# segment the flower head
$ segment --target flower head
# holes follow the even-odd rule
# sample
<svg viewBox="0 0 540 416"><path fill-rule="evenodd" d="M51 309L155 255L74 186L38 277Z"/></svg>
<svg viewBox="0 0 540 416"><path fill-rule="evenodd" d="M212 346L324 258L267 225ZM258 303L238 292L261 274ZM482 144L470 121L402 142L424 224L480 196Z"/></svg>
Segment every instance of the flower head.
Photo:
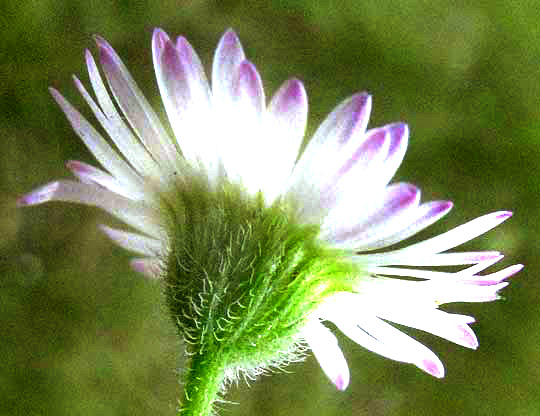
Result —
<svg viewBox="0 0 540 416"><path fill-rule="evenodd" d="M215 52L210 86L199 58L185 38L171 39L159 28L153 35L152 52L157 81L173 136L169 134L110 45L100 37L96 38L107 87L90 52L85 55L95 100L75 76L75 84L111 141L107 140L53 88L51 92L73 127L104 169L73 160L66 164L78 180L60 180L44 186L20 198L20 205L32 205L54 200L74 202L100 207L133 228L129 231L102 226L103 231L117 244L139 255L131 265L145 275L165 279L167 303L194 363L192 370L201 364L200 356L218 357L225 378L246 370L251 375L270 365L278 365L295 357L295 352L306 342L331 380L342 391L349 383L348 368L336 338L321 321L331 321L348 337L368 349L391 359L413 364L437 378L444 375L443 365L432 351L392 326L388 321L427 331L468 348L479 345L471 328L472 317L444 312L437 307L449 302L483 302L497 299L497 292L508 284L504 280L522 268L519 264L491 274L478 274L502 258L500 252L446 252L496 227L512 215L505 211L487 214L436 237L398 249L383 250L414 235L447 214L453 205L447 201L421 202L419 188L407 183L389 183L405 155L409 133L408 125L399 122L367 130L372 101L367 93L357 93L340 104L318 128L302 154L298 156L307 122L307 95L301 82L295 79L285 82L267 103L261 79L254 65L247 59L236 35L231 29L223 35ZM434 271L429 267L467 266L456 272Z"/></svg>

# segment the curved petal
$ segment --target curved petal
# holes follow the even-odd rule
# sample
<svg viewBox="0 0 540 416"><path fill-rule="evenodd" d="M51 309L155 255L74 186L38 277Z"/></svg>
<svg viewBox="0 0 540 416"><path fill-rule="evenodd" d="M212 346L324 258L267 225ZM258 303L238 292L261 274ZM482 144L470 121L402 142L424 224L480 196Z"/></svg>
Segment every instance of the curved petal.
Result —
<svg viewBox="0 0 540 416"><path fill-rule="evenodd" d="M220 40L214 56L212 72L212 90L215 100L221 100L232 95L233 82L234 76L240 63L245 60L245 55L240 42L236 34L233 30L229 29Z"/></svg>
<svg viewBox="0 0 540 416"><path fill-rule="evenodd" d="M377 309L375 304L374 313L381 318L399 324L424 331L448 340L462 346L473 349L478 348L478 341L473 331L467 324L474 322L474 318L465 315L451 314L435 309L416 308L411 305L408 309L402 308L384 308Z"/></svg>
<svg viewBox="0 0 540 416"><path fill-rule="evenodd" d="M326 219L323 227L327 231L323 234L328 241L337 246L344 248L354 248L361 251L363 247L369 247L370 243L404 228L411 222L420 201L420 190L415 186L405 183L399 183L391 186L386 189L380 203L372 207L353 223L354 219L331 213Z"/></svg>
<svg viewBox="0 0 540 416"><path fill-rule="evenodd" d="M338 344L337 338L331 333L332 332L317 320L313 320L302 329L302 335L310 347L324 372L336 387L337 389L342 391L346 389L349 383L350 377L349 369L344 356Z"/></svg>
<svg viewBox="0 0 540 416"><path fill-rule="evenodd" d="M391 142L387 158L384 163L384 168L381 172L381 175L376 178L377 183L384 185L388 184L401 164L405 155L408 144L409 132L408 124L399 122L384 126L389 132L391 138Z"/></svg>
<svg viewBox="0 0 540 416"><path fill-rule="evenodd" d="M150 279L161 279L163 271L162 266L159 260L155 258L137 258L131 260L130 264L133 270L137 272L142 274Z"/></svg>
<svg viewBox="0 0 540 416"><path fill-rule="evenodd" d="M266 136L268 152L267 157L267 164L272 171L273 181L265 187L265 193L271 202L284 189L296 161L306 128L308 108L307 94L301 81L292 79L283 84L274 95L268 107L265 129L268 133Z"/></svg>
<svg viewBox="0 0 540 416"><path fill-rule="evenodd" d="M355 247L358 251L371 251L390 246L406 239L416 234L434 223L440 219L450 211L453 205L450 201L434 201L422 204L415 210L414 217L407 223L403 223L404 228L400 229L396 227L394 232L387 235L380 235L375 239L366 244Z"/></svg>
<svg viewBox="0 0 540 416"><path fill-rule="evenodd" d="M183 152L184 156L196 166L200 163L215 177L218 167L215 141L215 136L207 131L208 121L211 116L210 99L211 93L202 66L196 53L186 39L180 36L175 46L162 30L155 30L153 40L153 53L156 76L162 99L169 119L177 141Z"/></svg>
<svg viewBox="0 0 540 416"><path fill-rule="evenodd" d="M75 76L75 83L80 92L87 103L91 108L96 117L120 151L129 162L142 177L149 177L156 183L162 183L163 179L162 171L149 153L126 125L120 116L104 84L92 54L87 50L85 55L87 67L92 87L97 98L100 108L96 105L80 81Z"/></svg>
<svg viewBox="0 0 540 416"><path fill-rule="evenodd" d="M110 87L117 102L134 130L149 152L165 171L167 175L174 175L183 170L179 154L172 140L166 132L158 117L138 87L128 71L114 50L102 37L95 37L100 53L100 61Z"/></svg>
<svg viewBox="0 0 540 416"><path fill-rule="evenodd" d="M370 269L378 266L397 265L420 266L448 266L474 264L491 260L500 256L500 252L496 251L475 252L441 253L437 254L425 253L419 253L403 254L400 250L396 250L386 253L366 254L354 255L352 259L361 264L369 264Z"/></svg>
<svg viewBox="0 0 540 416"><path fill-rule="evenodd" d="M111 240L121 247L129 251L132 251L142 255L157 257L164 254L165 250L163 242L159 240L134 233L128 232L103 225L100 228Z"/></svg>
<svg viewBox="0 0 540 416"><path fill-rule="evenodd" d="M371 97L367 94L361 93L353 96L338 106L326 119L317 130L299 159L294 169L290 186L293 189L300 187L309 178L314 176L325 180L328 176L324 174L326 172L333 176L354 151L359 147L365 138L364 134L371 109ZM325 169L322 173L321 168Z"/></svg>
<svg viewBox="0 0 540 416"><path fill-rule="evenodd" d="M411 255L417 253L429 254L442 252L460 245L481 235L495 227L504 221L511 217L512 213L508 211L500 211L482 216L435 237L431 238L396 251L396 253Z"/></svg>
<svg viewBox="0 0 540 416"><path fill-rule="evenodd" d="M142 180L124 160L120 158L116 152L92 126L58 91L53 88L49 88L52 95L55 100L61 108L68 119L74 130L101 165L111 173L114 177L130 184L136 188L140 189L144 186Z"/></svg>
<svg viewBox="0 0 540 416"><path fill-rule="evenodd" d="M146 198L148 199L148 193L145 193L137 189L134 189L127 184L121 182L112 176L88 164L78 161L69 161L65 164L82 183L95 183L117 194L132 200L142 200Z"/></svg>
<svg viewBox="0 0 540 416"><path fill-rule="evenodd" d="M221 139L219 144L221 157L229 179L235 182L242 183L251 194L265 189L265 184L274 179L261 165L265 163L268 143L265 136L266 132L262 131L264 110L264 92L261 79L255 67L251 62L244 60L239 65L233 77L228 102L217 103L215 110L220 124L218 128Z"/></svg>
<svg viewBox="0 0 540 416"><path fill-rule="evenodd" d="M21 197L18 201L19 205L34 205L44 203L50 201L60 201L80 203L101 208L120 219L126 223L149 235L159 239L163 238L163 231L157 220L159 217L157 213L139 202L135 202L95 185L65 180L50 183L36 189L28 194Z"/></svg>
<svg viewBox="0 0 540 416"><path fill-rule="evenodd" d="M440 378L444 376L444 366L434 353L422 344L373 315L368 308L362 308L361 296L348 293L339 293L328 301L321 311L321 318L330 320L346 335L352 340L366 348L378 354L393 360L414 364L421 369L434 376Z"/></svg>

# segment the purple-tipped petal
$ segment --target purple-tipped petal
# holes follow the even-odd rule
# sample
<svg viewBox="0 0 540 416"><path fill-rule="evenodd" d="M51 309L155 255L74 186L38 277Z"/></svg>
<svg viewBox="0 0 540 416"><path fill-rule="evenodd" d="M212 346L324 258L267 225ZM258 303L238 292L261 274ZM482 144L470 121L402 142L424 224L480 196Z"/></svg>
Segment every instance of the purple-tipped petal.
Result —
<svg viewBox="0 0 540 416"><path fill-rule="evenodd" d="M302 334L306 341L309 345L324 372L336 387L339 391L344 391L347 387L349 383L350 377L349 369L343 354L338 344L337 338L333 335L329 329L315 319L303 329Z"/></svg>
<svg viewBox="0 0 540 416"><path fill-rule="evenodd" d="M157 220L158 216L157 212L141 204L123 197L108 190L92 184L63 180L47 184L22 197L18 201L19 205L33 205L51 201L61 201L78 203L98 207L108 212L130 225L151 236L158 238L163 238L163 232Z"/></svg>
<svg viewBox="0 0 540 416"><path fill-rule="evenodd" d="M185 157L196 167L201 162L209 172L213 172L216 157L212 141L215 137L205 130L208 116L210 112L210 90L202 66L196 53L184 37L179 37L176 45L158 33L158 45L154 48L159 51L155 69L161 96L170 122L179 145L182 149Z"/></svg>
<svg viewBox="0 0 540 416"><path fill-rule="evenodd" d="M390 137L384 129L377 129L367 133L365 140L359 147L346 161L337 173L336 182L344 177L344 175L352 170L353 167L360 177L361 174L366 175L370 165L378 165L383 162L386 157L387 156L390 144Z"/></svg>
<svg viewBox="0 0 540 416"><path fill-rule="evenodd" d="M524 266L521 264L515 264L517 265L510 266L500 271L483 276L473 276L467 280L467 278L460 280L460 282L479 286L491 286L496 285L515 274L522 270Z"/></svg>
<svg viewBox="0 0 540 416"><path fill-rule="evenodd" d="M116 152L105 140L87 121L58 91L53 88L49 88L50 92L68 119L74 130L91 152L101 164L106 169L116 178L121 178L124 182L139 186L141 185L141 180L129 165L123 160L119 156Z"/></svg>
<svg viewBox="0 0 540 416"><path fill-rule="evenodd" d="M142 274L148 278L153 279L158 279L162 278L162 268L160 263L157 259L153 258L141 258L137 259L132 259L130 262L132 268L137 272Z"/></svg>
<svg viewBox="0 0 540 416"><path fill-rule="evenodd" d="M442 253L433 254L428 252L424 253L420 252L410 254L401 250L395 250L390 252L371 254L364 254L353 257L360 262L369 263L371 267L394 265L425 266L446 266L475 264L500 258L500 252L496 251L474 252Z"/></svg>
<svg viewBox="0 0 540 416"><path fill-rule="evenodd" d="M443 378L444 376L444 369L441 364L440 361L435 361L427 359L425 359L418 365L421 369L425 371L431 375L437 378Z"/></svg>
<svg viewBox="0 0 540 416"><path fill-rule="evenodd" d="M440 219L450 211L453 205L451 201L433 201L421 205L416 208L414 215L408 222L403 223L404 229L398 229L397 226L395 232L388 235L382 235L366 244L355 247L360 251L371 251L390 246L411 237Z"/></svg>
<svg viewBox="0 0 540 416"><path fill-rule="evenodd" d="M164 244L159 240L134 233L128 232L103 225L100 228L111 240L121 247L129 251L132 251L142 255L151 256L156 257L164 253Z"/></svg>
<svg viewBox="0 0 540 416"><path fill-rule="evenodd" d="M215 53L212 71L212 91L218 98L231 95L234 76L240 63L245 60L245 55L240 42L236 34L233 30L229 29L221 38Z"/></svg>
<svg viewBox="0 0 540 416"><path fill-rule="evenodd" d="M391 139L389 151L380 174L377 180L382 186L386 185L392 178L401 164L405 155L408 144L409 129L406 123L393 123L382 128L389 132Z"/></svg>
<svg viewBox="0 0 540 416"><path fill-rule="evenodd" d="M284 83L274 95L268 107L265 130L271 132L267 137L267 149L273 149L273 152L265 152L269 168L273 170L273 175L267 175L267 177L273 176L272 180L265 186L269 189L264 192L271 202L275 196L282 192L293 169L304 135L307 122L308 105L306 92L303 85L299 80L291 79Z"/></svg>
<svg viewBox="0 0 540 416"><path fill-rule="evenodd" d="M457 302L488 302L498 300L499 298L498 292L509 284L505 282L495 284L483 285L475 283L470 283L463 281L454 281L442 282L427 281L420 283L426 286L431 292L434 299L437 299L438 305Z"/></svg>
<svg viewBox="0 0 540 416"><path fill-rule="evenodd" d="M160 61L160 57L164 47L165 47L166 42L170 41L170 39L166 32L159 28L155 28L153 32L152 41L152 52L154 67L156 68Z"/></svg>
<svg viewBox="0 0 540 416"><path fill-rule="evenodd" d="M145 147L155 159L161 161L166 175L176 175L181 167L181 161L173 142L165 130L156 114L138 87L128 71L114 50L103 38L96 35L95 39L99 49L101 63L110 87L118 104Z"/></svg>
<svg viewBox="0 0 540 416"><path fill-rule="evenodd" d="M304 206L302 214L308 222L313 218L325 216L330 208L335 204L335 193L331 186L336 180L337 174L350 157L350 154L357 150L366 138L364 134L368 120L371 107L371 98L368 94L362 93L353 96L338 106L326 119L317 130L304 152L300 157L294 169L287 187L287 192L292 194L302 202ZM323 195L322 200L316 201Z"/></svg>
<svg viewBox="0 0 540 416"><path fill-rule="evenodd" d="M511 213L507 211L501 211L485 215L455 228L440 235L402 249L397 251L401 253L413 254L418 253L429 254L442 252L460 245L492 229L510 217Z"/></svg>
<svg viewBox="0 0 540 416"><path fill-rule="evenodd" d="M371 110L371 96L365 93L360 93L352 96L337 107L326 119L317 130L313 138L308 145L308 147L315 147L314 151L318 151L319 146L327 143L332 147L340 148L345 144L354 136L362 135L365 131Z"/></svg>
<svg viewBox="0 0 540 416"><path fill-rule="evenodd" d="M330 216L324 226L327 231L326 237L334 244L341 246L345 245L360 250L358 247L369 247L371 242L393 233L397 230L403 229L405 225L409 223L417 208L420 198L420 190L413 185L405 183L399 183L388 187L384 195L380 204L375 207L372 211L358 220L356 224L352 225L353 218L340 218L340 215Z"/></svg>
<svg viewBox="0 0 540 416"><path fill-rule="evenodd" d="M441 378L444 374L444 368L441 362L433 352L420 343L379 318L373 315L373 311L363 301L362 295L342 292L327 300L319 310L321 318L332 321L349 339L378 354L393 360L414 364L428 373Z"/></svg>
<svg viewBox="0 0 540 416"><path fill-rule="evenodd" d="M408 304L405 300L402 305L395 305L377 304L373 305L374 313L381 318L395 323L424 331L445 339L467 348L476 349L478 346L478 341L473 331L467 324L474 322L474 318L467 316L448 313L434 308L430 309L412 304Z"/></svg>
<svg viewBox="0 0 540 416"><path fill-rule="evenodd" d="M269 105L269 112L273 114L276 119L283 119L295 126L298 122L304 122L299 124L305 124L305 120L307 116L307 95L303 84L300 80L294 79L290 79L284 83L274 95Z"/></svg>
<svg viewBox="0 0 540 416"><path fill-rule="evenodd" d="M348 218L352 220L357 219L359 215L358 211L357 200L358 189L362 189L365 184L371 183L382 165L387 155L390 142L390 137L386 131L377 129L368 132L358 148L350 156L347 151L343 149L339 162L335 165L335 171L331 170L334 166L329 166L321 181L320 190L313 198L320 198L320 202L329 212L329 220L333 214L339 219ZM331 210L337 209L337 213Z"/></svg>
<svg viewBox="0 0 540 416"><path fill-rule="evenodd" d="M234 101L239 102L247 108L254 109L259 116L264 111L265 101L264 92L262 82L259 74L255 67L251 62L244 60L239 66L232 85L232 96Z"/></svg>
<svg viewBox="0 0 540 416"><path fill-rule="evenodd" d="M371 109L371 96L365 93L359 93L346 100L332 111L332 112L319 127L310 141L305 151L302 155L297 165L298 170L307 169L312 165L314 170L328 159L334 159L343 160L342 154L344 145L354 136L359 139L353 143L355 149L365 137L363 135L368 122ZM342 157L336 158L336 154ZM308 173L315 175L315 172Z"/></svg>
<svg viewBox="0 0 540 416"><path fill-rule="evenodd" d="M324 126L327 130L322 129L319 134L330 136L341 145L345 144L354 134L362 134L366 129L371 109L371 96L364 93L354 95L342 108L330 115L328 119L328 125Z"/></svg>
<svg viewBox="0 0 540 416"><path fill-rule="evenodd" d="M59 182L51 182L36 189L22 196L17 199L17 206L28 206L35 205L47 202L51 200L59 186Z"/></svg>
<svg viewBox="0 0 540 416"><path fill-rule="evenodd" d="M82 183L95 183L117 194L133 200L142 200L146 198L148 199L148 195L143 192L117 180L110 175L88 164L78 161L69 161L65 164Z"/></svg>
<svg viewBox="0 0 540 416"><path fill-rule="evenodd" d="M191 67L191 60L190 51L185 44L181 51L170 41L166 41L162 51L158 66L159 75L163 83L164 89L161 94L166 96L170 101L168 109L173 117L169 116L169 118L177 117L182 111L186 111L190 103L191 95L191 91L194 87L193 83L200 81L194 78L194 68Z"/></svg>

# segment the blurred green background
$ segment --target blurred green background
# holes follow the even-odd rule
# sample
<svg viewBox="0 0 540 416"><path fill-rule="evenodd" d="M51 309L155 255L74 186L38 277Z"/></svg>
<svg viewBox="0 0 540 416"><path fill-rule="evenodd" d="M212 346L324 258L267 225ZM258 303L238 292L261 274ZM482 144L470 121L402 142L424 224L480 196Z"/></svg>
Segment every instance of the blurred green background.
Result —
<svg viewBox="0 0 540 416"><path fill-rule="evenodd" d="M505 299L496 303L451 305L448 309L475 316L480 348L474 352L417 331L408 331L436 351L446 365L447 377L439 381L408 365L395 363L366 351L338 334L353 373L347 392L337 392L321 372L313 357L288 367L288 371L232 387L227 399L239 404L222 404L223 415L540 415L540 284L535 272L540 266L539 228L540 92L540 11L534 1L340 1L122 1L112 2L39 0L18 2L7 0L0 7L1 38L0 187L0 415L173 415L179 387L176 373L182 366L181 346L164 311L160 285L142 278L128 268L129 255L114 246L97 229L97 224L115 222L97 209L58 203L16 210L15 197L53 179L69 176L64 164L69 158L94 162L46 90L53 85L86 114L90 114L69 79L73 72L88 84L83 55L85 47L95 51L91 35L99 34L110 40L156 108L160 108L151 60L150 41L153 27L160 26L172 35L183 34L192 42L208 69L219 37L230 26L238 32L249 57L259 68L269 95L289 76L304 80L310 100L310 132L339 101L362 89L375 95L371 126L401 120L409 122L412 137L406 159L395 179L419 184L426 199L452 199L456 205L452 214L420 235L423 239L485 213L505 208L515 212L514 218L462 249L501 249L508 255L502 264L525 263L526 267L504 292Z"/></svg>

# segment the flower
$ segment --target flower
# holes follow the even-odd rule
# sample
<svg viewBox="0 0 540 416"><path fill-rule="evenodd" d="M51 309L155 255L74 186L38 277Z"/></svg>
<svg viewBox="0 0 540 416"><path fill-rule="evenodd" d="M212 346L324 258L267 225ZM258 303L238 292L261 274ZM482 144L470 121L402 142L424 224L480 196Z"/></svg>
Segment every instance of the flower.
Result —
<svg viewBox="0 0 540 416"><path fill-rule="evenodd" d="M102 226L103 231L117 244L142 256L131 261L134 269L150 277L164 277L168 284L169 306L187 345L196 345L195 351L223 355L227 374L278 363L302 342L307 342L326 374L340 391L347 387L350 373L336 338L321 321L331 321L347 336L366 348L391 359L411 363L437 378L444 375L443 365L431 350L398 330L387 321L423 330L471 349L479 345L471 328L472 317L444 312L437 307L449 302L483 302L497 299L497 292L508 284L503 281L523 267L518 264L484 276L478 274L504 257L496 251L446 253L451 249L490 230L512 216L508 211L490 213L435 237L402 248L381 251L420 232L448 213L453 205L447 201L420 202L420 189L408 183L389 183L404 157L410 131L404 122L367 130L372 100L368 93L355 94L337 107L320 126L298 159L307 121L307 97L302 83L294 78L284 83L267 105L261 79L253 64L247 60L236 34L231 29L222 36L214 56L211 88L197 54L183 36L174 42L160 29L154 30L152 52L159 89L174 137L170 136L111 46L102 38L96 37L102 67L112 98L90 52L86 51L86 62L96 101L75 76L75 85L113 143L113 147L55 88L50 91L77 133L104 169L99 169L77 160L66 164L79 181L63 180L52 182L20 198L19 205L32 205L55 200L94 205L116 216L136 231L128 231ZM456 272L433 271L425 267L468 266ZM258 332L251 332L244 314L250 315Z"/></svg>

